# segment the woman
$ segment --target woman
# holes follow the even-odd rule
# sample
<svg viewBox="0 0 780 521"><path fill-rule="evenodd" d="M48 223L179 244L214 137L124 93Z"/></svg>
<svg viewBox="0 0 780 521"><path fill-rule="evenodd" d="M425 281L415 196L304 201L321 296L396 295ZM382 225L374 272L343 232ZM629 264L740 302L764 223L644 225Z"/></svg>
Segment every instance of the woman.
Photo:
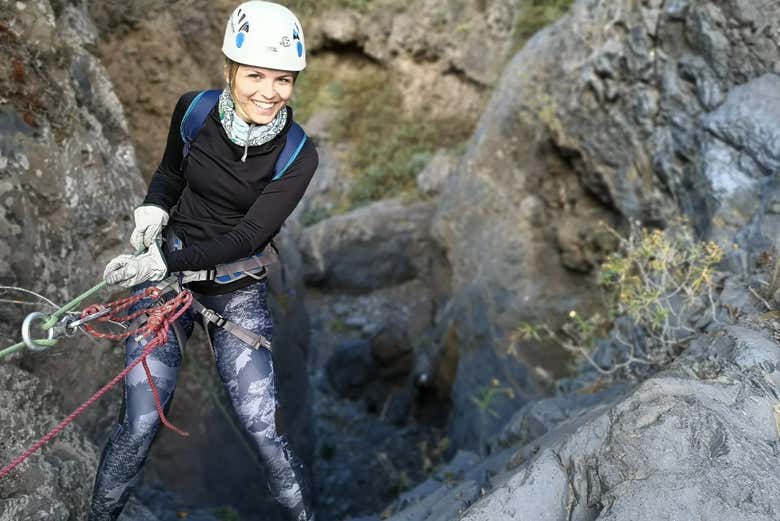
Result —
<svg viewBox="0 0 780 521"><path fill-rule="evenodd" d="M292 111L288 106L296 76L306 66L303 33L297 17L286 8L270 2L248 1L237 7L228 20L223 46L227 87L218 97L190 144L184 131L197 93L183 94L174 110L164 156L151 182L144 204L135 210L135 227L130 240L135 251L147 249L142 255L120 255L108 264L103 278L109 283L133 288L135 293L177 271L198 281L187 284L197 301L251 334L271 340L272 326L266 299L265 268L257 264L255 269L221 281L192 275L211 273L264 249L299 202L318 165L318 155L311 142L302 140L282 176L276 164L292 135ZM237 414L252 439L269 478L269 488L292 520L308 521L314 519L302 468L276 424L277 400L271 351L263 347L251 346L238 334L213 325L206 326L219 372ZM143 369L139 364L125 380L125 404L120 421L103 452L96 479L89 520L116 520L138 478L160 421ZM179 319L167 342L147 358L165 409L170 405L181 360L180 345L191 334L197 315L191 308ZM126 363L132 363L144 348L132 338L126 342ZM166 242L164 254L157 245L164 227Z"/></svg>

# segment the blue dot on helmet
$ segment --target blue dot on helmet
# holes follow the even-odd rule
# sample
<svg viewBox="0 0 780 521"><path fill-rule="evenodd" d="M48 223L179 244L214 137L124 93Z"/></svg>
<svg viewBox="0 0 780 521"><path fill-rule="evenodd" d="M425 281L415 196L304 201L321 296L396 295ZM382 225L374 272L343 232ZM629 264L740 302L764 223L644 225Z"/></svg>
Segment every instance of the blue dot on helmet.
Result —
<svg viewBox="0 0 780 521"><path fill-rule="evenodd" d="M241 48L244 42L245 38L245 33L243 32L239 32L236 36L236 47Z"/></svg>
<svg viewBox="0 0 780 521"><path fill-rule="evenodd" d="M301 57L302 57L304 49L303 45L300 41L298 42L297 43L297 48L298 56Z"/></svg>

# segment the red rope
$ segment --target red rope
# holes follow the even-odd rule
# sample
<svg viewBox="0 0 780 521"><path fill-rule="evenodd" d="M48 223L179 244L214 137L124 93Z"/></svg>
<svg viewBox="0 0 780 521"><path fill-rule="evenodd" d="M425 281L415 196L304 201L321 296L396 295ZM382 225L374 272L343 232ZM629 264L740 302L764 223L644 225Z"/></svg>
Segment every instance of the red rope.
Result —
<svg viewBox="0 0 780 521"><path fill-rule="evenodd" d="M102 338L121 339L141 331L144 337L150 336L151 338L144 348L139 358L134 361L32 446L26 450L22 454L0 470L0 480L12 471L12 470L53 438L90 406L99 399L140 363L143 364L149 385L154 397L159 417L165 426L183 436L188 436L188 433L177 428L166 419L157 389L145 359L156 347L167 343L169 327L189 308L193 300L192 294L185 290L172 299L158 306L129 315L124 320L131 319L146 313L150 314L149 319L144 327L117 335L111 335L97 332L86 324L83 325L90 333ZM144 298L159 298L160 292L156 287L149 287L144 293L110 303L104 307L111 307L114 311L97 320L116 320L121 319L115 313ZM99 310L102 306L92 306L84 310L82 317Z"/></svg>

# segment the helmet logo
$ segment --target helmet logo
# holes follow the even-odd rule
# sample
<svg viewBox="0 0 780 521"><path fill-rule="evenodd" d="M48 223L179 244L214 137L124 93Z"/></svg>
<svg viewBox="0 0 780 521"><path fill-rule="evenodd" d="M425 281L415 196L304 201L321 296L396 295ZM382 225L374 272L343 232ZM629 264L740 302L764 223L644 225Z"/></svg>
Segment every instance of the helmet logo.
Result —
<svg viewBox="0 0 780 521"><path fill-rule="evenodd" d="M245 41L246 35L249 31L249 20L245 21L244 20L246 17L246 13L242 13L242 11L239 7L235 15L236 20L232 24L233 29L235 32L235 27L243 21L244 21L238 30L235 39L236 47L241 48Z"/></svg>
<svg viewBox="0 0 780 521"><path fill-rule="evenodd" d="M296 24L293 29L293 38L296 42L297 53L299 57L302 57L304 48L302 43L300 39L299 30Z"/></svg>
<svg viewBox="0 0 780 521"><path fill-rule="evenodd" d="M281 46L286 47L290 47L291 43L290 38L286 36L285 36L281 38L280 44Z"/></svg>

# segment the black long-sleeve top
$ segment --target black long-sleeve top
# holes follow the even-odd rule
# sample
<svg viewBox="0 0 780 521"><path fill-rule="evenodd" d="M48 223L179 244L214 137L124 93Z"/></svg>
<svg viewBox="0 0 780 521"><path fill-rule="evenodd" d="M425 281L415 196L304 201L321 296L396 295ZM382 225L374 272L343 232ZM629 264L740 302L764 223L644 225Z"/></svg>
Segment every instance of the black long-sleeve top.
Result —
<svg viewBox="0 0 780 521"><path fill-rule="evenodd" d="M211 110L183 162L183 149L180 128L184 114L197 92L189 92L180 98L173 112L166 148L161 162L152 179L144 203L159 206L172 214L169 224L185 245L182 250L166 254L166 261L170 272L206 269L251 255L268 244L301 199L318 165L318 154L312 142L308 139L297 157L280 179L273 180L275 163L285 144L287 133L293 121L292 111L288 106L287 124L277 137L265 144L248 148L246 162L241 162L245 148L231 142L220 122L217 105Z"/></svg>

